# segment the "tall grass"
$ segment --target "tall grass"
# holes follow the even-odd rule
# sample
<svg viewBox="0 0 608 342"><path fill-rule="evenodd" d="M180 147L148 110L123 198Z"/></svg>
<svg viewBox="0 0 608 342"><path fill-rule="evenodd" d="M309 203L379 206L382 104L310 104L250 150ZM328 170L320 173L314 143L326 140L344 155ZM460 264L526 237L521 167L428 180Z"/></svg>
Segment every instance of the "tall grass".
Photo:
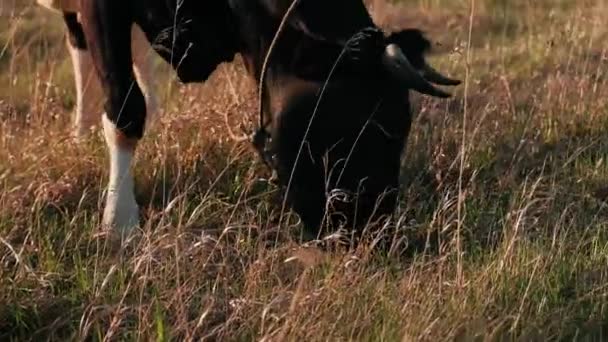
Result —
<svg viewBox="0 0 608 342"><path fill-rule="evenodd" d="M90 139L77 145L69 137L74 92L60 18L26 3L4 1L0 21L0 340L307 340L604 340L608 326L608 217L607 50L606 1L500 1L466 0L371 1L374 17L388 29L420 25L438 44L430 61L441 71L468 80L447 103L414 94L416 116L404 161L402 197L395 219L384 228L393 238L391 251L378 255L366 243L355 250L321 251L298 243L300 228L295 214L278 226L281 198L264 177L269 176L247 144L235 142L227 129L252 128L256 118L256 89L239 62L222 65L204 85L180 86L166 66L159 63L157 89L165 99L161 122L141 141L135 169L138 194L145 224L123 250L115 250L99 226L107 164L105 148L98 130Z"/></svg>

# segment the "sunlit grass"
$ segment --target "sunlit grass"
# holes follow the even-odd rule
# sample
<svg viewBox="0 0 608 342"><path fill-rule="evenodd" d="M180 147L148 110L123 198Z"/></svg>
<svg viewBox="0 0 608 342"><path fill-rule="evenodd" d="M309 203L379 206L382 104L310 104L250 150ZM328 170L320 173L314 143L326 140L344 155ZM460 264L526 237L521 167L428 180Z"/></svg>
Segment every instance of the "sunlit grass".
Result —
<svg viewBox="0 0 608 342"><path fill-rule="evenodd" d="M135 169L138 201L142 205L143 227L123 250L117 252L99 227L106 177L106 151L99 131L80 144L70 139L73 87L60 18L23 2L16 11L4 8L0 20L0 94L0 339L185 340L191 339L305 341L324 340L601 340L608 335L608 220L607 101L608 40L605 1L476 1L473 20L469 22L470 0L421 0L392 5L372 0L375 19L387 27L422 26L439 45L431 59L436 68L461 79L470 70L465 142L463 151L464 86L457 89L453 100L442 101L414 95L416 116L403 165L402 198L394 220L386 226L393 245L386 253L372 253L368 243L355 250L322 252L299 244L300 227L295 215L278 226L282 200L275 188L263 179L270 176L247 144L233 141L226 124L237 134L255 123L255 89L243 73L240 62L222 65L207 84L180 86L166 66L159 63L157 90L163 100L162 119L139 146ZM466 62L468 25L473 24L469 66Z"/></svg>

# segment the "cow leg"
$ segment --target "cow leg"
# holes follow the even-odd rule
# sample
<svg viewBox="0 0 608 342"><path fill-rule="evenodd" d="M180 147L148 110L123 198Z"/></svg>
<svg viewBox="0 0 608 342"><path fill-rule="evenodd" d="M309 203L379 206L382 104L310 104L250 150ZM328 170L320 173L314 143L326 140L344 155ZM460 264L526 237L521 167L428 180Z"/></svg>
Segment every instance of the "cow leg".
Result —
<svg viewBox="0 0 608 342"><path fill-rule="evenodd" d="M87 50L87 46L82 27L77 18L77 14L72 12L64 12L64 19L67 29L67 46L72 62L76 93L76 105L73 125L74 125L73 133L77 138L81 138L88 134L91 128L98 123L100 113L101 97L100 84L95 72L90 54Z"/></svg>
<svg viewBox="0 0 608 342"><path fill-rule="evenodd" d="M109 150L110 162L110 171L106 202L104 210L102 222L104 226L116 228L122 233L126 233L139 224L139 209L135 198L133 177L130 171L131 165L138 139L125 136L112 120L105 114L102 119L105 139Z"/></svg>
<svg viewBox="0 0 608 342"><path fill-rule="evenodd" d="M82 2L82 22L93 61L101 81L107 100L105 105L106 113L103 118L103 126L110 157L110 174L106 201L102 223L106 226L117 228L122 234L127 233L139 223L138 206L135 199L133 177L130 170L137 143L143 135L146 115L146 103L142 92L135 80L131 49L131 32L133 21L123 2L104 0Z"/></svg>
<svg viewBox="0 0 608 342"><path fill-rule="evenodd" d="M152 56L146 36L138 25L133 25L132 36L133 65L135 75L139 85L142 89L146 102L147 109L146 118L146 128L149 129L156 122L158 114L158 100L154 88L154 84L152 74L153 71L152 66Z"/></svg>

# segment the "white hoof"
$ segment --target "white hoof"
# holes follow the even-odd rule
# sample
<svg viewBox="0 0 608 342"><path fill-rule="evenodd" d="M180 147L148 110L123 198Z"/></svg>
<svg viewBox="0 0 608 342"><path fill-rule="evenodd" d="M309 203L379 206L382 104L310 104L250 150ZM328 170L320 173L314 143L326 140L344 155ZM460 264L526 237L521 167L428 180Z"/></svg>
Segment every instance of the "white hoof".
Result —
<svg viewBox="0 0 608 342"><path fill-rule="evenodd" d="M130 143L121 136L115 127L104 114L103 119L104 131L110 154L110 171L108 189L102 224L107 227L117 230L122 233L130 233L139 223L139 219L138 206L135 199L133 178L129 170L133 156L135 147L134 143Z"/></svg>
<svg viewBox="0 0 608 342"><path fill-rule="evenodd" d="M127 194L121 195L114 191L109 191L107 199L102 221L103 225L117 231L123 236L132 232L139 224L139 209L134 197Z"/></svg>

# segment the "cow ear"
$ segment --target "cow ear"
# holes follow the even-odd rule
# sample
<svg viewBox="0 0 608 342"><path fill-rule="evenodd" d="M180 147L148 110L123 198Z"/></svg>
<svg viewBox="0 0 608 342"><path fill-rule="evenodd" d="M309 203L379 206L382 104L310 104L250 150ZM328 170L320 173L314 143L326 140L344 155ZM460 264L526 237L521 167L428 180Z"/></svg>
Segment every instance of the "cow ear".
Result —
<svg viewBox="0 0 608 342"><path fill-rule="evenodd" d="M387 40L389 44L395 44L400 47L403 52L414 67L420 69L425 65L425 56L431 49L431 42L427 39L422 30L411 28L392 33L388 36Z"/></svg>

